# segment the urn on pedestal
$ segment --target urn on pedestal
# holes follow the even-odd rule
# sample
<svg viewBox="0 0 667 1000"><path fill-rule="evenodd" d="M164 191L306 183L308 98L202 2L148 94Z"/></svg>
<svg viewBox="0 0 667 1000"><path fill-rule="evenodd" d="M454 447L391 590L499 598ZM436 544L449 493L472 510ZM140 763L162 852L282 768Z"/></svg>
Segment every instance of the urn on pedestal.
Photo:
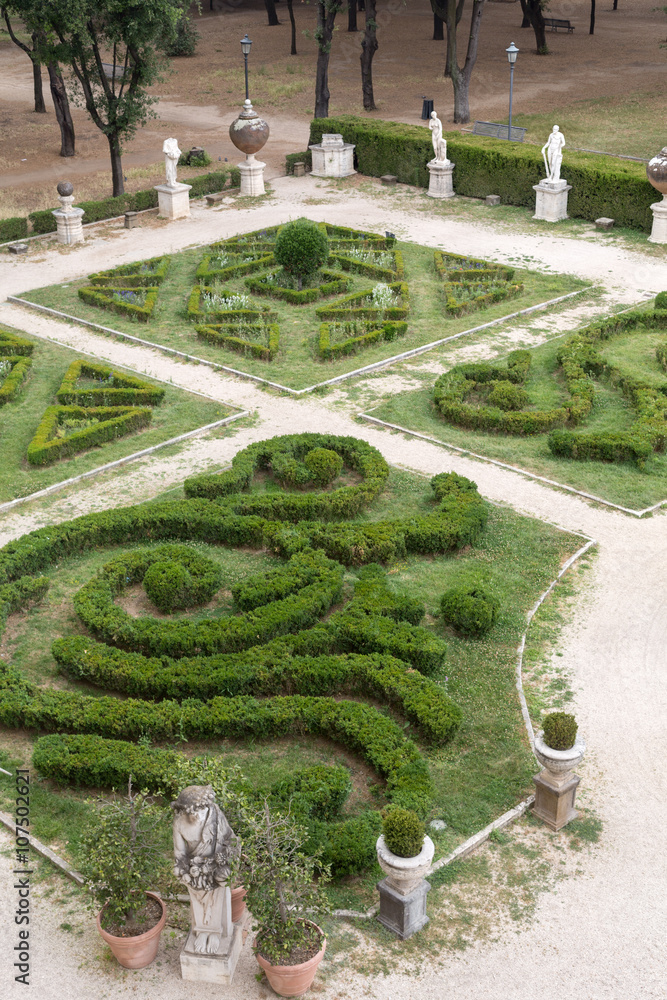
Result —
<svg viewBox="0 0 667 1000"><path fill-rule="evenodd" d="M252 106L250 99L246 98L243 109L240 114L230 125L229 133L232 143L242 152L246 153L246 161L239 164L239 168L241 176L241 195L258 196L265 194L263 174L266 163L255 159L255 154L261 150L269 138L270 130L268 123L261 119Z"/></svg>
<svg viewBox="0 0 667 1000"><path fill-rule="evenodd" d="M667 145L655 156L649 162L646 169L649 182L663 195L662 201L651 204L651 210L653 214L652 232L648 239L651 242L663 244L667 244Z"/></svg>
<svg viewBox="0 0 667 1000"><path fill-rule="evenodd" d="M579 733L573 716L558 711L545 717L543 729L535 735L534 750L536 758L543 767L543 771L532 778L536 788L533 812L556 832L579 816L574 806L576 791L581 779L573 772L583 759L586 747L583 739Z"/></svg>
<svg viewBox="0 0 667 1000"><path fill-rule="evenodd" d="M383 834L376 843L377 861L387 877L377 884L380 895L380 910L377 920L404 940L424 927L429 919L426 913L426 898L431 885L423 879L430 869L434 854L434 842L425 834L423 823L413 811L389 806L383 821Z"/></svg>

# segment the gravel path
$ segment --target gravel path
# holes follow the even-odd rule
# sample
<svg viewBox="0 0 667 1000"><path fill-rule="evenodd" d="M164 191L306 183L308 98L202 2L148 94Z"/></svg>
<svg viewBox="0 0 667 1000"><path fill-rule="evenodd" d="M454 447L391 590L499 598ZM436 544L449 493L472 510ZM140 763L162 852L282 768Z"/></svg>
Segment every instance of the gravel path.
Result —
<svg viewBox="0 0 667 1000"><path fill-rule="evenodd" d="M664 928L667 915L667 787L662 759L666 736L667 558L663 515L639 522L549 489L509 472L452 455L435 446L353 422L355 410L327 397L296 400L278 397L201 367L183 366L147 349L129 347L3 304L0 319L160 377L186 379L188 386L256 412L256 422L217 439L198 439L181 450L175 460L156 457L62 495L10 512L0 519L0 544L40 524L54 523L79 513L148 497L180 481L191 470L227 462L238 449L257 439L302 428L358 435L380 448L388 461L429 475L451 469L474 478L484 496L562 527L597 539L599 548L586 591L559 644L562 666L573 676L577 714L589 748L582 772L589 799L605 825L599 849L581 856L580 873L541 897L531 926L520 934L500 928L497 942L442 956L431 972L415 977L397 972L378 978L344 975L319 990L327 998L441 998L444 994L468 998L550 998L556 992L563 1000L664 998ZM267 988L255 982L255 961L245 952L233 989L183 985L178 975L178 937L162 946L162 965L128 975L100 960L101 949L89 918L82 919L58 888L59 903L34 892L32 983L42 1000L137 995L146 1000L193 997L243 1000L267 996ZM646 258L623 249L560 237L517 235L450 218L445 220L393 212L388 201L355 195L354 225L388 227L404 237L506 261L522 255L603 283L613 301L629 303L664 286L664 258ZM1 265L2 289L11 294L144 256L306 214L334 222L349 222L352 212L338 192L316 208L302 202L316 191L314 179L276 181L276 197L260 208L197 213L192 220L156 230L148 229L93 238L84 248ZM1 855L0 894L2 912L0 994L14 998L24 994L11 980L14 895L9 859ZM67 919L81 928L81 936L58 928Z"/></svg>

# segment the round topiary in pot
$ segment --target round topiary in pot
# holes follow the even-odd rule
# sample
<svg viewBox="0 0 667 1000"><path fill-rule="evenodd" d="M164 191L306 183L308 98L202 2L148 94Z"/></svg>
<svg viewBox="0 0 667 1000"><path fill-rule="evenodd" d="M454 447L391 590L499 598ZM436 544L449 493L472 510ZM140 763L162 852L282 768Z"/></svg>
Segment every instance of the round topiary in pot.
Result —
<svg viewBox="0 0 667 1000"><path fill-rule="evenodd" d="M326 234L317 224L305 219L299 219L282 227L277 234L274 252L275 259L286 273L296 278L298 290L302 289L303 281L317 272L327 259L329 254L329 246Z"/></svg>
<svg viewBox="0 0 667 1000"><path fill-rule="evenodd" d="M388 849L398 857L411 858L420 854L424 843L425 831L424 823L414 811L398 807L394 807L387 810L383 816L383 834L385 843Z"/></svg>
<svg viewBox="0 0 667 1000"><path fill-rule="evenodd" d="M574 715L562 712L555 712L547 715L543 721L543 741L549 748L560 751L569 750L575 745L578 727Z"/></svg>
<svg viewBox="0 0 667 1000"><path fill-rule="evenodd" d="M441 612L443 621L460 634L471 637L480 637L488 632L496 621L500 607L499 601L490 594L474 584L467 587L456 587L448 589L441 598Z"/></svg>
<svg viewBox="0 0 667 1000"><path fill-rule="evenodd" d="M304 462L310 473L313 482L319 486L327 486L336 479L342 470L343 464L341 457L333 450L322 448L312 450L305 455Z"/></svg>
<svg viewBox="0 0 667 1000"><path fill-rule="evenodd" d="M171 560L164 560L152 564L146 572L143 583L146 593L154 605L161 611L167 614L177 609L182 609L190 605L193 585L192 577L188 570L178 562Z"/></svg>

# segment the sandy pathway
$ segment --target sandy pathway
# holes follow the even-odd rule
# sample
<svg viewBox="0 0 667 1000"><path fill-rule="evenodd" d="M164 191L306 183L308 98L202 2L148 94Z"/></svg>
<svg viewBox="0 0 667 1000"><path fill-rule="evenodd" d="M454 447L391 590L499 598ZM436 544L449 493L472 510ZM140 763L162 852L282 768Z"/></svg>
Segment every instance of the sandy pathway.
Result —
<svg viewBox="0 0 667 1000"><path fill-rule="evenodd" d="M328 983L319 994L331 998L441 998L552 998L555 989L563 1000L665 998L663 962L667 891L667 791L662 763L665 742L667 617L664 596L667 585L667 546L662 514L640 522L589 505L498 468L450 455L441 448L353 422L354 411L313 397L296 401L277 397L204 368L179 365L151 351L109 341L7 306L0 307L0 319L39 333L38 326L84 350L122 351L125 362L154 375L172 365L188 378L190 386L257 412L257 422L219 439L194 441L179 453L177 463L158 457L78 490L0 517L1 544L37 525L56 522L82 512L153 495L206 464L221 464L253 440L302 428L357 435L378 446L389 461L429 475L451 468L474 479L487 498L598 540L599 553L577 613L561 637L562 664L574 678L577 714L590 751L581 770L591 802L605 824L599 850L581 857L580 874L542 897L530 928L519 934L502 930L496 943L479 945L462 954L445 954L432 971L416 978L398 973L377 979L346 976ZM618 301L634 301L646 290L664 287L664 263L609 246L596 246L571 239L507 234L459 220L387 214L387 205L357 194L354 209L355 225L391 226L404 237L506 260L525 254L555 268L601 280ZM148 1000L194 997L195 990L178 979L177 946L165 950L162 965L126 977L99 964L99 945L88 920L75 919L84 934L75 938L58 929L66 909L41 898L38 890L35 904L33 982L43 1000L134 994ZM15 292L115 263L258 226L258 210L202 212L190 222L93 241L85 248L2 267L3 289ZM240 1000L268 995L254 979L254 963L246 955L233 990L197 985L196 996ZM276 184L281 196L261 208L261 224L268 225L297 214L294 190L312 194L312 178L303 183L284 180ZM7 859L2 856L0 890L3 919L2 941L12 941L11 916L14 899ZM335 195L333 203L298 209L331 221L350 221L350 208ZM11 998L24 995L10 980L10 946L4 943L0 982Z"/></svg>

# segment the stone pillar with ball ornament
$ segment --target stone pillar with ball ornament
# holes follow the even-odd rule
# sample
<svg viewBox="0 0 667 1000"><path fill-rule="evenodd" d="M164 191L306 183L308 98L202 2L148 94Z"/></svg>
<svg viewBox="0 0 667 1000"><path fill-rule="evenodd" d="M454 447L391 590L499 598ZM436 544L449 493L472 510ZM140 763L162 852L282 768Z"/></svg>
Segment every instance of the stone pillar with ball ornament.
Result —
<svg viewBox="0 0 667 1000"><path fill-rule="evenodd" d="M57 186L57 190L61 207L52 213L56 219L57 225L57 239L59 243L68 245L84 241L82 226L82 218L84 210L73 206L73 185L69 182L60 182Z"/></svg>
<svg viewBox="0 0 667 1000"><path fill-rule="evenodd" d="M268 123L262 120L252 106L251 100L247 98L240 114L231 124L229 130L230 138L235 147L246 154L246 159L239 164L241 179L240 194L250 196L260 196L265 194L264 175L265 163L256 159L255 154L261 150L268 140L270 131Z"/></svg>
<svg viewBox="0 0 667 1000"><path fill-rule="evenodd" d="M648 180L663 196L662 201L651 204L651 210L653 214L653 222L651 234L648 239L652 243L667 244L667 145L654 157L650 160L646 168Z"/></svg>

